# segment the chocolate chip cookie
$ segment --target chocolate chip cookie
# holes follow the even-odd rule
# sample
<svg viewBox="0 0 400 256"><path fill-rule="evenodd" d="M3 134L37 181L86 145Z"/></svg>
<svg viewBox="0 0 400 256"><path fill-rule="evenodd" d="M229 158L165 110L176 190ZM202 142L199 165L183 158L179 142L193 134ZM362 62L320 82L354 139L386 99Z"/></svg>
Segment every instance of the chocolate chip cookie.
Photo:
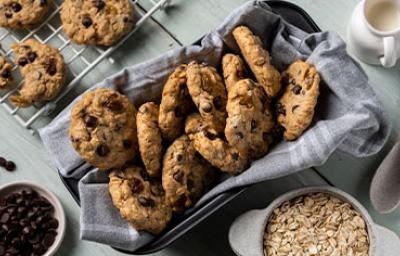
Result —
<svg viewBox="0 0 400 256"><path fill-rule="evenodd" d="M150 176L160 176L161 165L162 157L162 150L163 152L161 132L158 126L158 119L159 113L158 106L153 102L147 102L140 106L138 110L137 119L137 129L139 149L142 161L146 169Z"/></svg>
<svg viewBox="0 0 400 256"><path fill-rule="evenodd" d="M227 98L226 90L224 85L222 79L214 67L207 66L206 64L199 64L195 62L191 62L187 68L187 86L190 94L203 119L207 124L218 132L223 132L225 125L227 115L225 110Z"/></svg>
<svg viewBox="0 0 400 256"><path fill-rule="evenodd" d="M281 86L280 78L280 74L276 68L271 64L269 52L263 48L263 45L259 37L255 36L248 27L244 26L240 26L235 28L232 33L241 51L243 56L253 73L257 80L263 87L265 91L270 98L274 98L280 90Z"/></svg>
<svg viewBox="0 0 400 256"><path fill-rule="evenodd" d="M228 53L223 56L222 61L222 67L224 79L227 91L237 82L242 79L246 77L246 71L244 63L241 57L240 56Z"/></svg>
<svg viewBox="0 0 400 256"><path fill-rule="evenodd" d="M314 115L314 110L317 103L317 99L319 95L319 86L320 78L315 67L308 63L301 61L296 61L290 65L288 69L283 74L283 81L285 88L282 96L277 103L275 107L278 123L285 128L283 135L285 140L294 140L300 136L308 127L311 123Z"/></svg>
<svg viewBox="0 0 400 256"><path fill-rule="evenodd" d="M175 70L169 77L163 88L162 97L160 105L159 122L159 126L161 130L163 138L167 140L172 141L176 138L183 133L184 123L184 118L191 109L193 104L188 91L186 84L187 81L186 72L187 65L179 65Z"/></svg>
<svg viewBox="0 0 400 256"><path fill-rule="evenodd" d="M174 211L179 212L186 208L190 207L202 194L206 186L212 181L213 175L213 170L211 166L200 158L202 157L198 155L192 143L186 135L182 135L171 144L167 150L163 160L162 183L164 189L166 193L166 200L172 207Z"/></svg>
<svg viewBox="0 0 400 256"><path fill-rule="evenodd" d="M114 205L119 209L121 216L129 222L136 230L140 231L144 230L156 235L163 231L171 219L172 213L171 209L165 201L164 192L159 182L149 179L146 172L140 167L135 166L131 166L124 169L120 169L112 170L109 175L110 179L109 184L109 190Z"/></svg>
<svg viewBox="0 0 400 256"><path fill-rule="evenodd" d="M258 158L266 154L272 141L272 135L271 133L274 126L274 122L273 117L268 99L261 86L249 79L243 79L232 86L228 92L228 97L227 110L228 116L225 131L225 135L228 142L231 146L234 146L245 155L247 154L252 158Z"/></svg>
<svg viewBox="0 0 400 256"><path fill-rule="evenodd" d="M238 174L248 167L249 162L248 156L246 155L235 147L231 146L225 141L219 137L217 132L213 129L208 127L204 120L202 118L197 112L188 116L185 123L185 131L186 133L192 141L195 148L210 164L222 170L223 171L233 175Z"/></svg>
<svg viewBox="0 0 400 256"><path fill-rule="evenodd" d="M71 121L69 133L72 145L83 159L102 170L121 167L129 160L133 159L136 155L138 150L136 124L136 109L127 97L115 91L104 88L99 88L95 90L85 93L80 100L76 102L71 111Z"/></svg>
<svg viewBox="0 0 400 256"><path fill-rule="evenodd" d="M34 39L29 39L21 44L13 44L12 48L15 55L16 63L20 69L20 73L24 78L24 82L19 92L20 95L15 95L10 98L13 104L20 107L27 107L31 105L35 102L44 102L52 100L58 95L64 84L66 76L66 69L63 57L59 50L41 43Z"/></svg>
<svg viewBox="0 0 400 256"><path fill-rule="evenodd" d="M73 0L65 0L62 5L60 13L64 32L75 42L79 44L85 44L109 46L113 44L132 29L133 25L133 7L129 0L83 0L79 1Z"/></svg>
<svg viewBox="0 0 400 256"><path fill-rule="evenodd" d="M28 29L42 20L48 11L48 4L47 0L0 0L0 27L17 28L24 28Z"/></svg>
<svg viewBox="0 0 400 256"><path fill-rule="evenodd" d="M1 56L0 57L0 89L4 89L4 88L8 87L13 80L13 77L11 72L13 67L6 59L5 57Z"/></svg>

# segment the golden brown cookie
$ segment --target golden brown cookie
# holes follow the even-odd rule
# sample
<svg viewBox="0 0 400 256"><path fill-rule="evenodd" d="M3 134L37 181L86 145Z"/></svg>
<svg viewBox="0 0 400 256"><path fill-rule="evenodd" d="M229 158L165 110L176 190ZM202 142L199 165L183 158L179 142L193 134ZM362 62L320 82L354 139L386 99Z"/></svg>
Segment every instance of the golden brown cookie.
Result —
<svg viewBox="0 0 400 256"><path fill-rule="evenodd" d="M24 28L28 29L42 20L48 11L48 0L0 0L0 27L17 28Z"/></svg>
<svg viewBox="0 0 400 256"><path fill-rule="evenodd" d="M275 124L268 99L261 86L249 79L243 79L232 86L228 92L228 102L226 107L228 115L225 131L226 138L230 145L239 149L243 154L247 154L252 158L258 158L264 155L268 152L269 146L272 142L272 130Z"/></svg>
<svg viewBox="0 0 400 256"><path fill-rule="evenodd" d="M162 141L161 132L158 126L158 119L159 113L158 106L153 102L147 102L140 106L138 110L137 119L137 129L139 149L142 161L149 175L153 177L160 176L162 156L163 147L162 146Z"/></svg>
<svg viewBox="0 0 400 256"><path fill-rule="evenodd" d="M241 51L243 56L253 73L257 80L263 87L265 91L270 98L274 98L280 90L281 86L281 79L278 70L271 64L269 52L263 48L263 45L259 37L255 36L248 27L244 26L239 26L234 29L232 33Z"/></svg>
<svg viewBox="0 0 400 256"><path fill-rule="evenodd" d="M46 102L52 100L58 95L64 84L66 77L66 69L63 56L58 49L49 46L41 43L34 39L29 39L21 44L13 44L12 48L16 58L16 64L18 64L21 73L24 78L24 82L19 92L20 95L15 95L10 98L13 104L20 107L27 107L31 105L35 102Z"/></svg>
<svg viewBox="0 0 400 256"><path fill-rule="evenodd" d="M213 129L208 127L203 119L197 112L188 116L185 123L185 131L186 133L192 141L195 148L210 164L232 175L238 174L248 167L249 162L248 156L236 148L231 146L225 141L218 137L218 133Z"/></svg>
<svg viewBox="0 0 400 256"><path fill-rule="evenodd" d="M129 0L64 0L60 11L60 15L62 22L64 32L75 42L79 44L90 44L110 46L120 39L132 29L133 25L133 6Z"/></svg>
<svg viewBox="0 0 400 256"><path fill-rule="evenodd" d="M163 190L160 183L149 178L144 170L140 167L135 166L131 166L126 168L112 170L109 175L110 179L109 184L109 190L114 205L119 209L121 216L129 222L136 230L140 231L144 230L156 235L162 232L170 221L172 214L172 210L165 201L164 191Z"/></svg>
<svg viewBox="0 0 400 256"><path fill-rule="evenodd" d="M13 80L13 77L11 72L13 67L6 59L5 57L1 56L0 57L0 89L4 89L4 88L8 87Z"/></svg>
<svg viewBox="0 0 400 256"><path fill-rule="evenodd" d="M175 212L179 212L191 206L202 194L206 186L210 184L213 178L213 168L200 157L197 153L189 138L185 135L182 135L171 144L165 153L163 161L162 182L163 187L166 193L166 200L171 206Z"/></svg>
<svg viewBox="0 0 400 256"><path fill-rule="evenodd" d="M187 80L186 75L186 65L179 65L175 70L169 77L163 89L161 101L160 105L159 122L159 126L161 130L163 138L167 140L172 141L176 138L183 133L184 123L184 117L191 111L192 107L192 101L189 95L188 90L186 84Z"/></svg>
<svg viewBox="0 0 400 256"><path fill-rule="evenodd" d="M204 64L199 64L195 62L191 62L187 68L187 86L190 94L203 119L207 124L218 132L222 132L224 130L227 115L225 110L227 98L226 90L224 85L222 79L214 67L211 67Z"/></svg>
<svg viewBox="0 0 400 256"><path fill-rule="evenodd" d="M103 88L99 88L93 91L90 91L84 94L81 99L76 102L71 111L71 122L69 132L70 139L74 148L83 159L102 170L121 167L129 160L133 159L138 152L136 124L136 109L126 96L110 89Z"/></svg>
<svg viewBox="0 0 400 256"><path fill-rule="evenodd" d="M237 82L242 79L246 78L246 71L244 63L241 57L240 56L228 53L223 56L222 61L222 67L224 79L227 91Z"/></svg>
<svg viewBox="0 0 400 256"><path fill-rule="evenodd" d="M275 110L277 114L278 123L285 128L284 135L284 140L294 140L297 138L308 128L312 121L314 114L314 110L317 103L317 99L319 95L319 86L320 78L314 66L308 63L299 60L291 64L287 70L283 74L284 79L283 79L285 88L282 96L279 100L275 107Z"/></svg>

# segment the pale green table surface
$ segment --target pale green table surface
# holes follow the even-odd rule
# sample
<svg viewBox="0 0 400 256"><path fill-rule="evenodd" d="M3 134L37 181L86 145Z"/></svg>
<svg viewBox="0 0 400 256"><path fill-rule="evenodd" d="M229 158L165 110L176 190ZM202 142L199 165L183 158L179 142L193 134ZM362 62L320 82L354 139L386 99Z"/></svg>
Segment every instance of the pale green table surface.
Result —
<svg viewBox="0 0 400 256"><path fill-rule="evenodd" d="M369 211L376 222L389 228L400 234L400 209L388 215L381 215L372 209L368 196L369 186L373 173L398 136L400 125L400 78L399 65L391 69L387 69L362 64L370 79L370 83L384 104L393 123L392 135L384 150L375 156L362 159L356 159L340 152L335 152L326 164L317 168L305 170L294 175L276 180L264 182L254 186L200 224L167 248L154 255L233 255L227 240L229 226L236 216L250 208L264 207L278 195L294 188L319 184L327 184L325 180L357 197ZM194 42L221 22L233 9L247 0L172 0L171 6L164 11L156 14L153 20L149 21L112 56L117 62L112 67L101 65L82 80L82 88L102 79L106 76L118 71L121 67L138 63L161 54L171 49ZM55 169L51 164L38 137L33 136L16 122L4 109L0 108L0 154L15 161L19 168L13 173L0 172L0 185L17 180L33 180L46 186L56 193L63 203L68 219L67 232L63 243L57 255L122 255L107 246L79 240L79 213L80 209L60 180ZM346 27L353 8L359 2L355 0L295 0L294 2L306 10L323 30L332 30L338 32L344 39L346 36ZM141 0L140 3L146 8L149 0Z"/></svg>

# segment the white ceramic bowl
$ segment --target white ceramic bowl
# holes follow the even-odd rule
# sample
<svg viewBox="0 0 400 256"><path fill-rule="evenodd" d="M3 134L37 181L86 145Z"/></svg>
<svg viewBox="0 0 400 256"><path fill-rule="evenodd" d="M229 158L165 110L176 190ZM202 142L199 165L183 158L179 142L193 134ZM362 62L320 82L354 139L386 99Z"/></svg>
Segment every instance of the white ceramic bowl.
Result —
<svg viewBox="0 0 400 256"><path fill-rule="evenodd" d="M57 235L54 242L51 247L50 246L44 256L49 256L54 255L60 246L65 234L66 221L65 217L65 213L61 203L57 197L50 191L44 187L34 182L30 181L19 181L17 182L12 182L4 185L0 187L0 198L11 193L19 191L26 189L32 189L39 193L39 194L47 199L54 207L54 217L58 220L59 224L57 231Z"/></svg>
<svg viewBox="0 0 400 256"><path fill-rule="evenodd" d="M320 192L330 194L352 205L354 209L360 213L366 223L369 237L370 245L369 256L400 256L400 239L396 234L388 229L374 223L367 211L357 200L345 192L333 187L325 186L318 187L309 187L291 191L280 196L271 203L268 207L261 209L251 210L243 214L236 219L231 226L229 232L229 240L232 250L239 256L264 256L263 249L263 241L264 231L268 220L274 209L278 207L283 203L287 201L306 194Z"/></svg>

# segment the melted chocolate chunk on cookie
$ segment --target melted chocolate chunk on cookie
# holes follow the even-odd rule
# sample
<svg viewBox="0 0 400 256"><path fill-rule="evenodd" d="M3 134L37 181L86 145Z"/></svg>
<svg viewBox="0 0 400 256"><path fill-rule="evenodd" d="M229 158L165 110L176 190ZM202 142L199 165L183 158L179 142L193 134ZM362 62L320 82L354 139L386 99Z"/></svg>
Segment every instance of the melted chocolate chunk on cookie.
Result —
<svg viewBox="0 0 400 256"><path fill-rule="evenodd" d="M297 105L294 105L292 108L292 113L294 114L296 110L297 109L299 109L297 108L301 106Z"/></svg>
<svg viewBox="0 0 400 256"><path fill-rule="evenodd" d="M182 183L184 174L183 173L181 170L177 170L173 175L174 180L175 180L180 183Z"/></svg>
<svg viewBox="0 0 400 256"><path fill-rule="evenodd" d="M33 62L34 62L37 56L38 55L34 52L29 52L27 55L28 60L32 63Z"/></svg>
<svg viewBox="0 0 400 256"><path fill-rule="evenodd" d="M13 15L11 11L10 10L6 10L4 14L6 18L12 18Z"/></svg>
<svg viewBox="0 0 400 256"><path fill-rule="evenodd" d="M284 105L279 102L278 102L275 107L276 107L276 113L279 114L286 115L286 111Z"/></svg>
<svg viewBox="0 0 400 256"><path fill-rule="evenodd" d="M206 137L211 140L215 140L217 137L218 136L214 134L207 131L205 131L203 132Z"/></svg>
<svg viewBox="0 0 400 256"><path fill-rule="evenodd" d="M111 100L107 102L106 105L109 109L115 112L121 111L123 108L122 104L119 102L115 100Z"/></svg>
<svg viewBox="0 0 400 256"><path fill-rule="evenodd" d="M90 115L86 115L88 116L85 116L84 121L86 126L90 128L93 128L97 126L97 121L98 121L96 117Z"/></svg>
<svg viewBox="0 0 400 256"><path fill-rule="evenodd" d="M132 141L130 140L123 140L123 147L127 149L128 149L132 147Z"/></svg>
<svg viewBox="0 0 400 256"><path fill-rule="evenodd" d="M11 76L11 71L7 69L3 70L1 73L1 77L5 78L6 79L10 78Z"/></svg>
<svg viewBox="0 0 400 256"><path fill-rule="evenodd" d="M180 164L184 162L184 156L182 154L178 154L176 158L178 164L179 163Z"/></svg>
<svg viewBox="0 0 400 256"><path fill-rule="evenodd" d="M47 5L47 0L40 0L40 6L44 6Z"/></svg>
<svg viewBox="0 0 400 256"><path fill-rule="evenodd" d="M19 3L15 2L14 1L11 5L12 10L17 13L20 11L21 11L22 7Z"/></svg>
<svg viewBox="0 0 400 256"><path fill-rule="evenodd" d="M144 187L144 186L141 180L136 178L133 178L133 179L128 182L130 182L129 184L132 192L135 193L139 193L143 191Z"/></svg>
<svg viewBox="0 0 400 256"><path fill-rule="evenodd" d="M29 63L28 62L27 58L23 57L21 57L20 59L19 57L18 64L18 65L23 66L24 66Z"/></svg>
<svg viewBox="0 0 400 256"><path fill-rule="evenodd" d="M56 74L57 70L56 65L56 60L53 58L48 58L50 59L46 59L44 66L45 66L46 70L47 73L52 76Z"/></svg>
<svg viewBox="0 0 400 256"><path fill-rule="evenodd" d="M105 3L104 1L100 0L94 0L93 3L96 8L97 8L97 11L99 11L104 8L106 4Z"/></svg>
<svg viewBox="0 0 400 256"><path fill-rule="evenodd" d="M239 158L239 154L237 153L232 153L231 155L233 160L237 161Z"/></svg>
<svg viewBox="0 0 400 256"><path fill-rule="evenodd" d="M151 198L148 198L141 196L137 198L139 199L138 200L140 204L144 207L154 207L155 205L154 199L153 201Z"/></svg>
<svg viewBox="0 0 400 256"><path fill-rule="evenodd" d="M297 95L300 94L300 93L302 89L302 87L300 85L296 85L292 88L292 92Z"/></svg>
<svg viewBox="0 0 400 256"><path fill-rule="evenodd" d="M82 25L86 28L90 27L93 23L92 19L90 17L86 16L84 17L83 17L82 21Z"/></svg>
<svg viewBox="0 0 400 256"><path fill-rule="evenodd" d="M109 153L109 149L106 145L100 144L96 149L96 151L97 155L105 157L103 156L105 156Z"/></svg>
<svg viewBox="0 0 400 256"><path fill-rule="evenodd" d="M212 110L212 105L210 103L206 102L207 103L203 103L201 107L202 110L206 113L210 113Z"/></svg>

